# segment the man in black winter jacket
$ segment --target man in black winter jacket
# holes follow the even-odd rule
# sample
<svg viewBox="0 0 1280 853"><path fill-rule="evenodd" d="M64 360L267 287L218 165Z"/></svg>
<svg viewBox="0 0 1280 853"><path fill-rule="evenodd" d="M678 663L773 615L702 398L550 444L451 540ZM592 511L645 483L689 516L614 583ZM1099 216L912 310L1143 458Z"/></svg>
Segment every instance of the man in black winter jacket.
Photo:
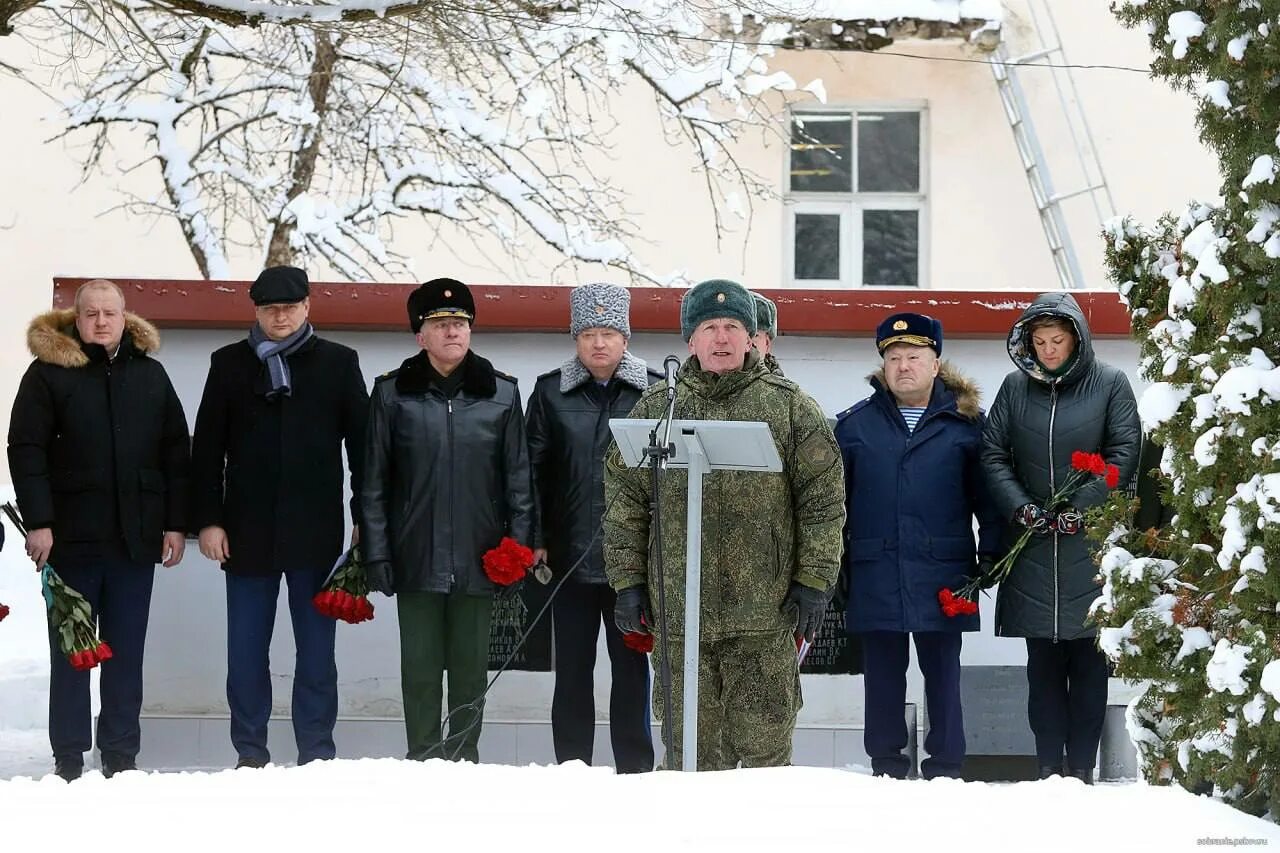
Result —
<svg viewBox="0 0 1280 853"><path fill-rule="evenodd" d="M396 594L400 633L402 688L409 759L441 757L477 762L482 710L480 699L486 686L490 624L495 586L483 569L483 556L508 536L527 547L532 536L533 502L523 415L516 381L470 350L471 324L475 317L475 302L467 286L452 279L435 279L414 290L407 303L410 325L422 351L376 381L369 410L362 503L364 525L362 550L373 588ZM442 740L443 671L448 670L449 738Z"/></svg>
<svg viewBox="0 0 1280 853"><path fill-rule="evenodd" d="M114 655L102 668L97 740L104 775L134 769L140 742L143 656L155 564L176 565L184 555L189 457L188 429L182 408L163 366L149 355L159 348L159 333L150 323L125 311L124 295L113 282L95 279L78 288L74 308L47 312L31 322L27 342L35 358L23 378L14 402L8 439L8 454L17 500L27 526L26 552L40 569L47 562L87 600ZM56 773L69 781L81 775L84 752L91 748L89 672L74 670L51 632L49 732Z"/></svg>
<svg viewBox="0 0 1280 853"><path fill-rule="evenodd" d="M531 462L539 511L535 556L546 558L558 576L569 570L573 573L556 595L553 606L556 678L552 709L553 740L558 761L592 761L595 721L593 674L600 626L603 621L611 665L610 730L615 766L620 773L652 771L654 757L648 712L649 664L645 655L626 646L613 616L617 596L605 578L601 526L604 513L603 464L611 439L609 418L626 417L645 389L663 377L628 351L630 293L625 287L601 282L577 287L570 295L571 329L578 353L561 367L539 377L530 398L527 428Z"/></svg>
<svg viewBox="0 0 1280 853"><path fill-rule="evenodd" d="M343 548L344 531L342 447L344 443L351 475L353 542L359 526L358 488L368 398L356 351L317 337L309 321L309 283L304 270L282 266L265 269L250 290L257 318L246 339L214 351L196 422L193 444L193 529L199 531L200 552L223 567L226 581L229 727L240 767L260 767L271 761L266 737L272 702L268 655L282 575L286 581L296 652L293 682L292 717L300 764L336 756L333 735L338 705L334 621L314 609L312 602Z"/></svg>

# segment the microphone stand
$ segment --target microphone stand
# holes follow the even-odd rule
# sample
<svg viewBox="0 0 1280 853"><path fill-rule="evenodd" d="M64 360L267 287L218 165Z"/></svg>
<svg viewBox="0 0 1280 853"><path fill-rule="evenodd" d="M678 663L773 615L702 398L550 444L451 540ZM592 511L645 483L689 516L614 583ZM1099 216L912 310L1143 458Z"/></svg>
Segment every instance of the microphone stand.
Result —
<svg viewBox="0 0 1280 853"><path fill-rule="evenodd" d="M672 702L672 682L670 662L670 646L667 626L661 516L660 491L661 474L665 471L667 460L674 456L675 448L670 439L676 394L674 385L667 390L667 405L663 418L656 423L650 433L649 446L644 450L650 469L651 491L651 538L658 546L652 550L654 564L657 575L659 641L661 649L659 677L664 703L663 725L664 767L671 770L674 757L673 739L674 713ZM658 430L665 423L662 444L658 444Z"/></svg>

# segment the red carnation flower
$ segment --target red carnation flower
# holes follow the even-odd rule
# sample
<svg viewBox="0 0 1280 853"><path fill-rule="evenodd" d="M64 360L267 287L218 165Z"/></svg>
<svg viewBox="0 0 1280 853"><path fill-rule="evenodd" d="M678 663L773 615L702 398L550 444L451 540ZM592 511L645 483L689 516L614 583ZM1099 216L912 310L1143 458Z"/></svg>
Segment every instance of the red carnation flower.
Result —
<svg viewBox="0 0 1280 853"><path fill-rule="evenodd" d="M483 556L483 567L486 575L492 582L501 586L508 586L522 579L533 564L533 553L531 549L522 545L510 537L503 537L498 546L487 551Z"/></svg>
<svg viewBox="0 0 1280 853"><path fill-rule="evenodd" d="M10 608L6 605L0 604L0 621L2 621L8 616L10 612Z"/></svg>
<svg viewBox="0 0 1280 853"><path fill-rule="evenodd" d="M94 651L94 655L99 663L111 659L114 655L112 650L106 642L100 642L96 649Z"/></svg>
<svg viewBox="0 0 1280 853"><path fill-rule="evenodd" d="M341 558L323 588L312 597L313 605L322 615L351 624L356 624L374 619L374 608L368 599L368 584L364 566L357 550L353 549Z"/></svg>
<svg viewBox="0 0 1280 853"><path fill-rule="evenodd" d="M1071 455L1071 464L1072 468L1082 471L1091 471L1092 467L1090 463L1090 454L1080 451L1073 451Z"/></svg>
<svg viewBox="0 0 1280 853"><path fill-rule="evenodd" d="M623 641L627 648L643 654L648 654L652 652L654 647L654 640L653 635L649 633L633 632L623 634Z"/></svg>
<svg viewBox="0 0 1280 853"><path fill-rule="evenodd" d="M1110 489L1114 489L1118 487L1120 474L1118 466L1110 464L1105 465L1105 482Z"/></svg>
<svg viewBox="0 0 1280 853"><path fill-rule="evenodd" d="M939 591L937 596L943 613L948 617L954 617L960 615L970 615L978 612L978 604L963 595L957 595L948 588L944 588Z"/></svg>

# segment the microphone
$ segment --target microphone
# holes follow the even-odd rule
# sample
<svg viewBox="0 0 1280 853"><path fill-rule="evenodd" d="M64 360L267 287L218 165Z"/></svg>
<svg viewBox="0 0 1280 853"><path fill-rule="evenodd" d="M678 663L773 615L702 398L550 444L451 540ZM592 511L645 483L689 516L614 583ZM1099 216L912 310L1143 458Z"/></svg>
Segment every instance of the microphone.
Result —
<svg viewBox="0 0 1280 853"><path fill-rule="evenodd" d="M680 365L680 361L675 355L669 355L664 361L665 378L668 397L674 397L676 390L676 372Z"/></svg>

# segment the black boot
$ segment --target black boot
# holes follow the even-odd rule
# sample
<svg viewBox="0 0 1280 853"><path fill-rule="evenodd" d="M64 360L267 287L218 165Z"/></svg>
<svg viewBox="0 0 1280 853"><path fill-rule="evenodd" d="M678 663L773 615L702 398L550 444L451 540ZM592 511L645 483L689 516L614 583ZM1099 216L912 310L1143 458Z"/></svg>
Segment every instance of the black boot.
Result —
<svg viewBox="0 0 1280 853"><path fill-rule="evenodd" d="M81 777L83 769L83 762L65 758L55 760L55 764L54 773L65 781L70 782L77 780Z"/></svg>
<svg viewBox="0 0 1280 853"><path fill-rule="evenodd" d="M1042 780L1050 778L1054 776L1062 776L1062 770L1060 766L1046 765L1041 765L1038 770L1038 778Z"/></svg>
<svg viewBox="0 0 1280 853"><path fill-rule="evenodd" d="M1093 769L1088 769L1080 770L1070 769L1068 775L1081 781L1086 785L1093 785L1094 781L1094 773Z"/></svg>
<svg viewBox="0 0 1280 853"><path fill-rule="evenodd" d="M237 762L236 769L260 769L266 766L266 762L256 758L250 757L241 757Z"/></svg>
<svg viewBox="0 0 1280 853"><path fill-rule="evenodd" d="M136 762L134 758L120 755L110 754L102 756L102 772L104 777L108 779L119 773L137 770Z"/></svg>

